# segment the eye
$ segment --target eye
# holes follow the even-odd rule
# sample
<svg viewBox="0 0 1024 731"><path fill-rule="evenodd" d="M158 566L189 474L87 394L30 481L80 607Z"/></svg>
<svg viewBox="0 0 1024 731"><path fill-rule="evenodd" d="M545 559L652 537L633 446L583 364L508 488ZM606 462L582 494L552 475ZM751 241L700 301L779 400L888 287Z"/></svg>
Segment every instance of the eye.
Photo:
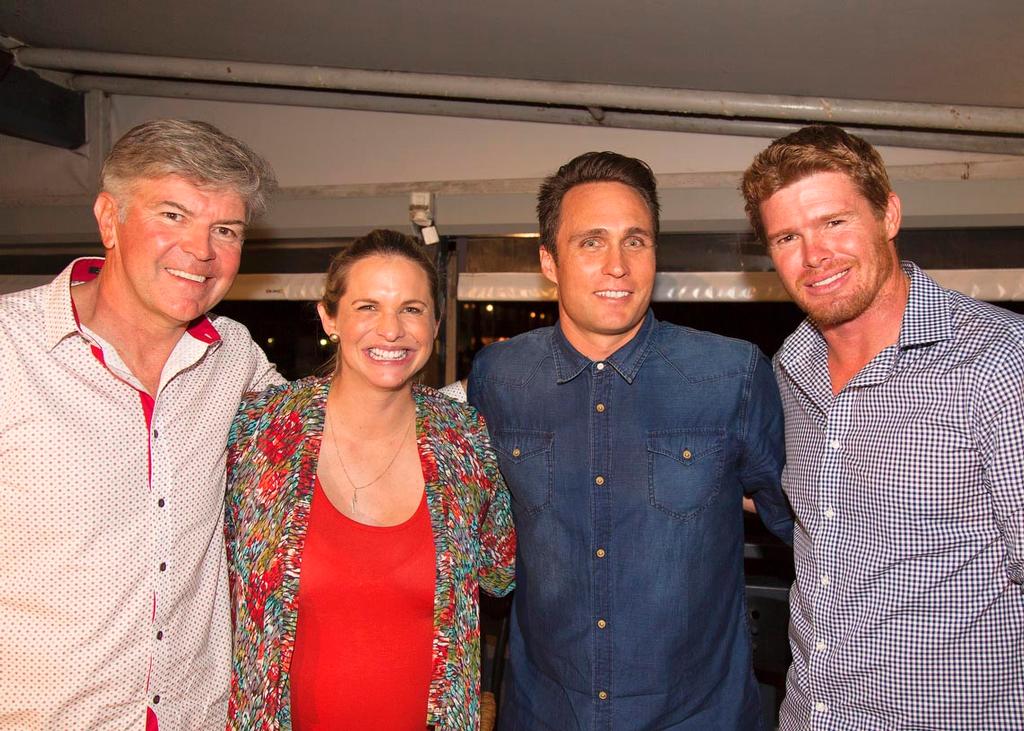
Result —
<svg viewBox="0 0 1024 731"><path fill-rule="evenodd" d="M422 307L415 305L409 305L404 308L405 312L410 314L419 315L423 314L424 311Z"/></svg>
<svg viewBox="0 0 1024 731"><path fill-rule="evenodd" d="M356 307L357 311L366 311L368 312L376 310L376 305L369 303L363 303Z"/></svg>
<svg viewBox="0 0 1024 731"><path fill-rule="evenodd" d="M647 246L647 242L645 239L638 237L631 237L624 242L624 247L631 249L642 249Z"/></svg>
<svg viewBox="0 0 1024 731"><path fill-rule="evenodd" d="M184 220L184 215L178 212L174 211L163 211L160 215L167 219L171 221L178 222Z"/></svg>
<svg viewBox="0 0 1024 731"><path fill-rule="evenodd" d="M580 243L580 247L586 249L594 249L600 247L603 243L600 239L594 238L583 239Z"/></svg>
<svg viewBox="0 0 1024 731"><path fill-rule="evenodd" d="M237 240L241 238L240 233L234 229L224 226L215 226L213 229L213 233L217 236L226 239L233 240Z"/></svg>
<svg viewBox="0 0 1024 731"><path fill-rule="evenodd" d="M826 225L827 227L832 228L839 226L845 223L845 219L834 219L827 222Z"/></svg>

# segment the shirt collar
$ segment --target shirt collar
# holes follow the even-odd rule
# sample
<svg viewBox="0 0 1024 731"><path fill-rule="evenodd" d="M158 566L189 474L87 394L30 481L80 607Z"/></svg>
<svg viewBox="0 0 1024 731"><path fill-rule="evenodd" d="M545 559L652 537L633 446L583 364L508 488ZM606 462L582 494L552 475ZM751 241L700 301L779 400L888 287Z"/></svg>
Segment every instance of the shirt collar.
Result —
<svg viewBox="0 0 1024 731"><path fill-rule="evenodd" d="M944 289L912 262L903 260L902 267L910 280L910 289L907 306L903 318L898 343L900 350L933 343L939 341L949 339L953 333L952 314Z"/></svg>
<svg viewBox="0 0 1024 731"><path fill-rule="evenodd" d="M648 309L640 329L633 338L608 357L602 361L612 366L627 383L632 383L649 351L651 346L656 323L652 311ZM551 352L555 364L556 382L560 384L570 381L594 362L580 353L569 343L562 330L560 321L551 330Z"/></svg>
<svg viewBox="0 0 1024 731"><path fill-rule="evenodd" d="M45 299L45 325L46 347L51 351L67 336L80 333L79 323L71 295L71 286L95 279L104 264L105 259L96 257L82 257L74 260L49 284ZM221 337L210 319L205 315L198 318L189 325L187 333L204 344L212 344L220 341Z"/></svg>

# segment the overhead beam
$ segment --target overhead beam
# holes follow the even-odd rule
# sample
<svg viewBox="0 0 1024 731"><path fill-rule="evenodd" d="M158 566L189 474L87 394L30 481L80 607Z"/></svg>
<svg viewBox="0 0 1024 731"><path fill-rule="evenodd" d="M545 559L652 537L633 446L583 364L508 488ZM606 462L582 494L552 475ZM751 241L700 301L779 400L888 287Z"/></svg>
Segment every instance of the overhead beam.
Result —
<svg viewBox="0 0 1024 731"><path fill-rule="evenodd" d="M665 113L620 111L574 107L402 96L208 82L176 81L146 78L84 74L72 76L68 83L72 89L115 94L320 108L329 108L587 126L775 138L798 130L802 125L790 122L695 116ZM848 130L877 145L1015 155L1024 155L1024 136L863 127L846 125Z"/></svg>
<svg viewBox="0 0 1024 731"><path fill-rule="evenodd" d="M575 106L594 109L598 117L608 110L642 111L715 117L814 122L978 133L1024 135L1024 109L961 105L950 105L677 89L669 88L384 71L166 57L29 47L17 50L18 62L26 66L78 72L314 89L323 89L453 99Z"/></svg>
<svg viewBox="0 0 1024 731"><path fill-rule="evenodd" d="M0 133L44 144L67 149L75 149L86 143L86 129L84 95L40 78L37 74L14 65L12 54L0 50Z"/></svg>

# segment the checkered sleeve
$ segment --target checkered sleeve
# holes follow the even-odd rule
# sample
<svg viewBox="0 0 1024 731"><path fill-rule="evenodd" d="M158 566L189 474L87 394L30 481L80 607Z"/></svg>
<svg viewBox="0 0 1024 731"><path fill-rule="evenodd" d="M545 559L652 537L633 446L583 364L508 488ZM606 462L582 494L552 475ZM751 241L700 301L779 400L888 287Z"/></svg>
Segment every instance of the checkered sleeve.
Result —
<svg viewBox="0 0 1024 731"><path fill-rule="evenodd" d="M1006 570L1010 579L1024 588L1024 344L1017 342L1014 347L1006 349L994 363L981 395L976 401L976 431L984 472L984 486L991 494L995 516L1007 550Z"/></svg>

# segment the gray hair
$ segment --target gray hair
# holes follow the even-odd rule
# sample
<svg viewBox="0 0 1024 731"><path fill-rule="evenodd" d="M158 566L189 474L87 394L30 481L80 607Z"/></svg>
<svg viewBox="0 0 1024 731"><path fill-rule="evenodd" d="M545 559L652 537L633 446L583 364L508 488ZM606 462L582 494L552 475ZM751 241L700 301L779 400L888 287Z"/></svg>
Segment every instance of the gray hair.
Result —
<svg viewBox="0 0 1024 731"><path fill-rule="evenodd" d="M198 186L236 192L245 202L247 223L258 217L265 211L268 196L277 186L273 171L267 162L242 142L225 134L209 123L191 120L159 119L141 124L131 129L118 140L105 160L101 174L101 189L120 200L122 218L126 212L125 196L138 180L174 175L180 176Z"/></svg>

